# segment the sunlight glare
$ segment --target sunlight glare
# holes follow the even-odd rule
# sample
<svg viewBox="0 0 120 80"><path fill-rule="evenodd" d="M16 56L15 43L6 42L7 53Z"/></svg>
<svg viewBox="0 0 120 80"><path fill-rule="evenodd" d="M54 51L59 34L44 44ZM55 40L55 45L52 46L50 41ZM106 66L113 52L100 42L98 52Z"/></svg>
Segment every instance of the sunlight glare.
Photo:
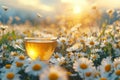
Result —
<svg viewBox="0 0 120 80"><path fill-rule="evenodd" d="M73 12L76 14L78 14L82 11L81 10L80 6L76 6L73 8Z"/></svg>
<svg viewBox="0 0 120 80"><path fill-rule="evenodd" d="M38 54L36 54L35 50L29 47L30 48L28 52L28 56L29 55L31 59L35 60L38 56Z"/></svg>

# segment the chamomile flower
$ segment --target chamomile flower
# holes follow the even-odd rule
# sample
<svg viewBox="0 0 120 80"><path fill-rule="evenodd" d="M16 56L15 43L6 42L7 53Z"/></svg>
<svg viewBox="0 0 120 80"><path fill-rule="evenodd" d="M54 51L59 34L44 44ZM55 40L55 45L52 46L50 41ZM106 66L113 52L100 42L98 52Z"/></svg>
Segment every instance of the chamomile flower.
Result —
<svg viewBox="0 0 120 80"><path fill-rule="evenodd" d="M8 46L6 44L2 44L1 46L1 50L6 50Z"/></svg>
<svg viewBox="0 0 120 80"><path fill-rule="evenodd" d="M8 72L0 74L2 75L1 80L20 80L20 75L14 72L10 71Z"/></svg>
<svg viewBox="0 0 120 80"><path fill-rule="evenodd" d="M57 59L53 57L53 59L52 57L49 61L50 64L54 65L58 65L58 63Z"/></svg>
<svg viewBox="0 0 120 80"><path fill-rule="evenodd" d="M116 69L115 67L114 72L111 77L111 80L115 80L115 79L119 80L120 78L120 69Z"/></svg>
<svg viewBox="0 0 120 80"><path fill-rule="evenodd" d="M105 47L107 42L108 41L102 41L100 45L101 48Z"/></svg>
<svg viewBox="0 0 120 80"><path fill-rule="evenodd" d="M24 69L25 68L25 64L26 63L17 61L12 63L12 68L14 72L19 72L19 71Z"/></svg>
<svg viewBox="0 0 120 80"><path fill-rule="evenodd" d="M26 64L27 66L31 61L31 60L25 56L23 55L18 55L20 56L16 56L14 60L14 62L22 62Z"/></svg>
<svg viewBox="0 0 120 80"><path fill-rule="evenodd" d="M53 66L49 68L43 72L44 73L40 75L40 80L68 80L67 77L67 72L60 67L56 66Z"/></svg>
<svg viewBox="0 0 120 80"><path fill-rule="evenodd" d="M18 72L23 69L25 69L25 67L27 67L30 61L28 60L29 59L24 56L24 55L20 55L20 56L15 57L14 62L13 61L12 66L16 69L13 69L17 72Z"/></svg>
<svg viewBox="0 0 120 80"><path fill-rule="evenodd" d="M83 52L76 52L74 53L76 57L76 59L80 59L79 58L87 56L87 54Z"/></svg>
<svg viewBox="0 0 120 80"><path fill-rule="evenodd" d="M72 27L70 31L73 32L78 31L81 25L82 24L78 24L76 25L73 27Z"/></svg>
<svg viewBox="0 0 120 80"><path fill-rule="evenodd" d="M60 53L57 52L53 54L53 57L57 59L58 58L62 57L61 53Z"/></svg>
<svg viewBox="0 0 120 80"><path fill-rule="evenodd" d="M91 49L91 53L95 53L102 52L102 51L103 50L99 49L95 48L97 49Z"/></svg>
<svg viewBox="0 0 120 80"><path fill-rule="evenodd" d="M90 57L91 61L92 59L93 61L98 59L99 58L101 57L97 54L91 54Z"/></svg>
<svg viewBox="0 0 120 80"><path fill-rule="evenodd" d="M117 58L113 60L115 61L113 62L115 70L116 69L120 69L120 57Z"/></svg>
<svg viewBox="0 0 120 80"><path fill-rule="evenodd" d="M37 60L32 62L26 67L25 72L28 73L30 75L38 76L40 74L47 68L47 65L41 61L39 60Z"/></svg>
<svg viewBox="0 0 120 80"><path fill-rule="evenodd" d="M56 64L60 65L64 64L66 62L65 57L59 57L61 58L57 58L58 63Z"/></svg>
<svg viewBox="0 0 120 80"><path fill-rule="evenodd" d="M20 55L16 57L14 61L16 62L17 61L24 62L26 58L24 55Z"/></svg>
<svg viewBox="0 0 120 80"><path fill-rule="evenodd" d="M7 64L2 68L0 70L2 72L7 72L11 70L11 64Z"/></svg>
<svg viewBox="0 0 120 80"><path fill-rule="evenodd" d="M87 38L83 37L81 40L81 38L76 42L81 42L79 43L83 44L87 41L84 40Z"/></svg>
<svg viewBox="0 0 120 80"><path fill-rule="evenodd" d="M83 45L79 43L75 43L74 45L66 49L68 50L65 51L80 51L83 47Z"/></svg>
<svg viewBox="0 0 120 80"><path fill-rule="evenodd" d="M50 58L49 62L55 65L59 65L60 59L59 58L63 57L61 53L56 52L56 53L53 54L52 58Z"/></svg>
<svg viewBox="0 0 120 80"><path fill-rule="evenodd" d="M10 61L14 61L14 60L19 54L19 52L15 51L11 51L10 54L9 59L10 57Z"/></svg>
<svg viewBox="0 0 120 80"><path fill-rule="evenodd" d="M84 76L85 80L93 80L94 78L93 69L94 71L95 67L92 67L89 71L85 72L83 76Z"/></svg>
<svg viewBox="0 0 120 80"><path fill-rule="evenodd" d="M7 26L1 25L0 28L0 30L4 30L3 31L7 29L9 27Z"/></svg>
<svg viewBox="0 0 120 80"><path fill-rule="evenodd" d="M108 77L113 71L113 65L111 59L111 57L106 57L108 58L103 59L100 66L99 66L101 74L104 74L104 77Z"/></svg>
<svg viewBox="0 0 120 80"><path fill-rule="evenodd" d="M98 68L93 67L92 70L93 78L96 79L101 76L100 74L100 70L99 72Z"/></svg>
<svg viewBox="0 0 120 80"><path fill-rule="evenodd" d="M73 65L73 67L75 71L79 72L79 74L83 76L84 73L90 70L91 67L93 67L93 62L87 58L81 57L83 58L81 58L76 61L75 62Z"/></svg>
<svg viewBox="0 0 120 80"><path fill-rule="evenodd" d="M113 10L115 9L109 9L106 11L110 17L112 16L115 11Z"/></svg>
<svg viewBox="0 0 120 80"><path fill-rule="evenodd" d="M68 45L68 39L65 37L60 37L57 41L58 43L58 47L61 47L63 44Z"/></svg>
<svg viewBox="0 0 120 80"><path fill-rule="evenodd" d="M86 39L86 45L90 48L95 46L99 44L99 42L95 40L97 39L94 37L88 37L90 38Z"/></svg>
<svg viewBox="0 0 120 80"><path fill-rule="evenodd" d="M22 47L23 40L21 39L16 39L18 40L14 40L11 42L11 46L13 46L16 50L18 48L24 51Z"/></svg>
<svg viewBox="0 0 120 80"><path fill-rule="evenodd" d="M14 51L13 51L9 53L11 54L10 55L14 57L18 56L18 53Z"/></svg>
<svg viewBox="0 0 120 80"><path fill-rule="evenodd" d="M65 61L63 62L67 63L70 63L75 61L77 57L73 52L70 52L66 53L65 57Z"/></svg>
<svg viewBox="0 0 120 80"><path fill-rule="evenodd" d="M117 35L120 33L114 35L114 40L115 42L119 42L120 40L120 35Z"/></svg>

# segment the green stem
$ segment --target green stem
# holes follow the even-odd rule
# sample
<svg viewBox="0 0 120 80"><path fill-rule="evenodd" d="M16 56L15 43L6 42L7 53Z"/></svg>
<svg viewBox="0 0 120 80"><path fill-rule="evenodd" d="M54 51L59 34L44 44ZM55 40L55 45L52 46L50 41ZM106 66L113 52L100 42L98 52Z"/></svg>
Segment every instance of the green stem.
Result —
<svg viewBox="0 0 120 80"><path fill-rule="evenodd" d="M104 35L107 25L108 24L104 24L103 26L103 30L101 34L98 36L97 40L99 40L102 36L103 35Z"/></svg>

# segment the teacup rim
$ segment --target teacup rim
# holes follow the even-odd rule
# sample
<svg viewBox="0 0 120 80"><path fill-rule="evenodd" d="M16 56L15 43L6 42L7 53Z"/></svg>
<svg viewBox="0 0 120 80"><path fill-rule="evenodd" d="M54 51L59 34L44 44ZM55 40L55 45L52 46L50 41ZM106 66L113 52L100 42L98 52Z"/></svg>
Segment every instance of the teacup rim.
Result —
<svg viewBox="0 0 120 80"><path fill-rule="evenodd" d="M57 40L57 37L24 37L24 40L35 40L33 39L41 40L39 39L44 40L44 39L51 40Z"/></svg>

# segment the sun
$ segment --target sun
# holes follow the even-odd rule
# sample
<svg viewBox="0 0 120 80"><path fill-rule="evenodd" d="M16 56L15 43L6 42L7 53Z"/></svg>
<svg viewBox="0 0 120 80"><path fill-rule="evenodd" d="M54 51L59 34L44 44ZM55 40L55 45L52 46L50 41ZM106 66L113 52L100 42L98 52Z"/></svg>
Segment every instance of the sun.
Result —
<svg viewBox="0 0 120 80"><path fill-rule="evenodd" d="M74 6L73 11L75 14L79 14L81 11L81 10L80 6Z"/></svg>

